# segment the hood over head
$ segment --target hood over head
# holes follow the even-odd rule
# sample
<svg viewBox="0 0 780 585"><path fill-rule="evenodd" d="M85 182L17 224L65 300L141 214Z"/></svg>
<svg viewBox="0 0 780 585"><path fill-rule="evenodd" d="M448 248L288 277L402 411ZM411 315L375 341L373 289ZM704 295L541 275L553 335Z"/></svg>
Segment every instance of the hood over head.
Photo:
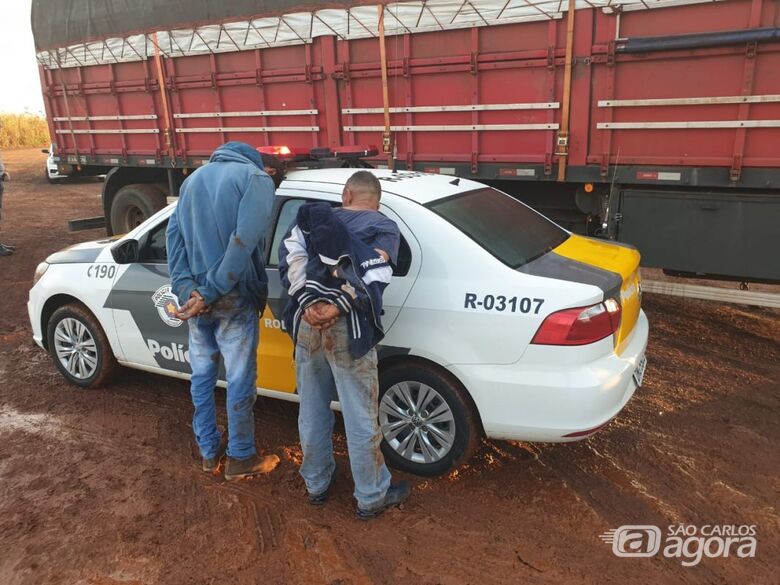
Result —
<svg viewBox="0 0 780 585"><path fill-rule="evenodd" d="M219 146L212 154L208 162L232 162L249 163L253 164L264 171L265 169L262 157L258 151L250 145L243 142L236 141L232 141Z"/></svg>

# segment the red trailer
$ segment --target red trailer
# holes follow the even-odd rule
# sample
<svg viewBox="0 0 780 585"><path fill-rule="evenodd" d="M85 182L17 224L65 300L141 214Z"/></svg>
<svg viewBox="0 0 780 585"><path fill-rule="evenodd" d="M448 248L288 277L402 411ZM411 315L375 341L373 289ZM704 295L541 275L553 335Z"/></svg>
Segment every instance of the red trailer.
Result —
<svg viewBox="0 0 780 585"><path fill-rule="evenodd" d="M386 151L372 163L475 178L498 187L526 201L575 230L629 242L639 246L645 264L676 272L770 281L780 281L780 7L776 0L577 0L576 6L556 0L436 0L386 3L353 1L311 2L237 0L224 6L215 0L150 2L157 10L135 10L149 1L34 0L32 14L47 114L63 171L108 173L103 193L109 232L122 232L165 204L189 171L204 163L215 146L232 139L259 146L284 145L297 151L374 143Z"/></svg>

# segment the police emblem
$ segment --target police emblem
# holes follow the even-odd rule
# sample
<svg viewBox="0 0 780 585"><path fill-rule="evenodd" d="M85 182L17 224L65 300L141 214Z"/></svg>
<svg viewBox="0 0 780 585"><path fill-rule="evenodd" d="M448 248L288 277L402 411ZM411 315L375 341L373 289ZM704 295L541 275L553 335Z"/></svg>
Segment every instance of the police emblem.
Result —
<svg viewBox="0 0 780 585"><path fill-rule="evenodd" d="M179 327L184 322L175 316L179 309L179 305L177 297L172 292L170 284L161 287L152 295L152 299L155 306L162 321L166 324L172 327Z"/></svg>

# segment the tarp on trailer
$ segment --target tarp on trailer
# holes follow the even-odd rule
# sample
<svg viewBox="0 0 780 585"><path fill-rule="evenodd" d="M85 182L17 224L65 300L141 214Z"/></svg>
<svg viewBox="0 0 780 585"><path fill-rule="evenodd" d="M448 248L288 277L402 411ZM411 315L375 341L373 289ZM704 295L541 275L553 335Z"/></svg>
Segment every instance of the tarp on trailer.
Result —
<svg viewBox="0 0 780 585"><path fill-rule="evenodd" d="M378 36L379 6L383 4L386 34L391 35L499 25L536 20L561 19L568 7L568 0L422 0L391 3L383 0L329 0L322 2L279 0L93 0L33 0L32 18L39 62L48 69L143 60L152 57L157 50L165 57L239 51L306 43L319 36L336 36L343 40ZM724 0L620 0L621 12ZM614 12L613 0L576 0L576 9L599 8Z"/></svg>
<svg viewBox="0 0 780 585"><path fill-rule="evenodd" d="M347 8L363 4L378 4L383 2L375 0L218 0L32 0L32 28L37 51L115 37L122 37L137 33L161 30L188 28L263 15L277 15L291 12L315 10L326 8Z"/></svg>

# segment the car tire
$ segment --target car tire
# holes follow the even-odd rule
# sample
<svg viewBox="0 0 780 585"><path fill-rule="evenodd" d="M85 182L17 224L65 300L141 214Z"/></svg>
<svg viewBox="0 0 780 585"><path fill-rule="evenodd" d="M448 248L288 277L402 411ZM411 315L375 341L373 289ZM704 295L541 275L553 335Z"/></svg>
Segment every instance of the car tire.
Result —
<svg viewBox="0 0 780 585"><path fill-rule="evenodd" d="M94 315L83 305L73 303L61 307L54 312L47 325L48 350L57 368L70 383L83 388L96 388L104 386L118 366L105 333ZM76 353L71 350L77 348Z"/></svg>
<svg viewBox="0 0 780 585"><path fill-rule="evenodd" d="M433 476L441 474L468 460L478 445L481 434L480 427L475 409L465 390L451 375L432 366L416 362L407 362L393 365L380 372L379 421L383 437L381 445L387 463L394 468L421 476ZM414 406L406 409L410 400L405 396L410 396Z"/></svg>
<svg viewBox="0 0 780 585"><path fill-rule="evenodd" d="M132 184L121 188L116 194L111 204L110 215L112 233L117 234L127 233L142 223L147 219L166 206L167 200L166 195L154 185L146 184Z"/></svg>

